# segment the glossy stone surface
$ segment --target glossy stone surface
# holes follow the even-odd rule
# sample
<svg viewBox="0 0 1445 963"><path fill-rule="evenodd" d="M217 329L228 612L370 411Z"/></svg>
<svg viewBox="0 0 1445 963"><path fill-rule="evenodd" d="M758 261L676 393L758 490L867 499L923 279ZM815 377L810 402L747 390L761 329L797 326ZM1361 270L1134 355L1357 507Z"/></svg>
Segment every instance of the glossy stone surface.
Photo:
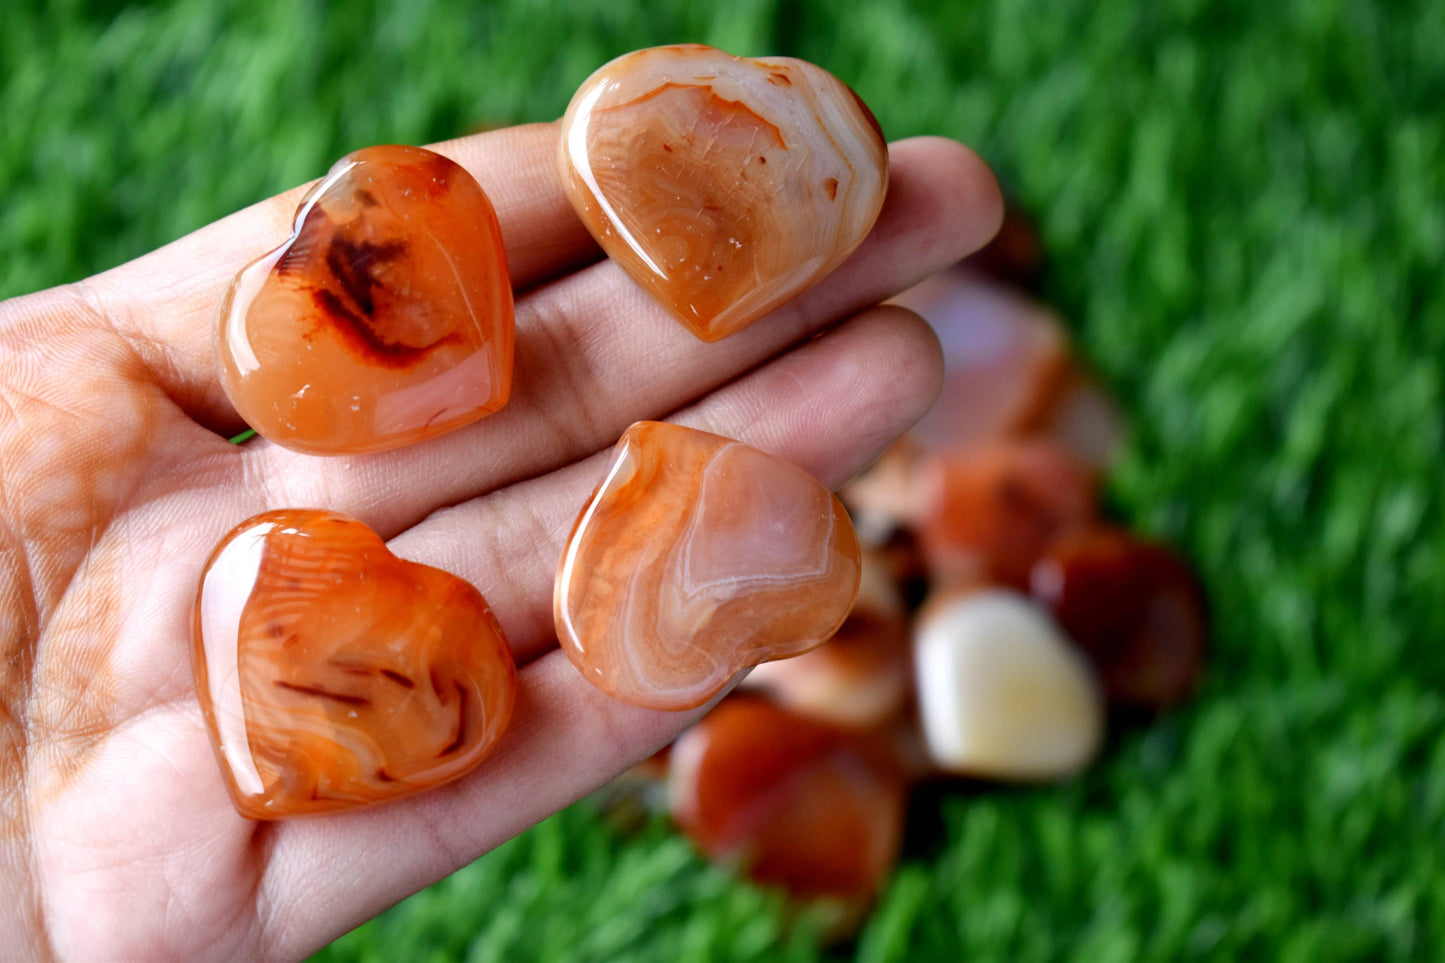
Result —
<svg viewBox="0 0 1445 963"><path fill-rule="evenodd" d="M558 168L574 209L609 256L699 338L712 342L740 330L827 275L863 241L881 210L888 179L886 146L875 118L847 85L817 66L791 58L743 59L700 44L643 49L610 61L585 81L571 101L562 123Z"/></svg>
<svg viewBox="0 0 1445 963"><path fill-rule="evenodd" d="M615 698L649 708L680 710L702 705L744 667L805 652L831 636L847 616L859 585L859 546L845 509L824 486L789 462L732 440L667 423L642 422L629 427L617 444L603 481L580 514L559 564L554 597L555 620L561 648L589 681Z"/></svg>
<svg viewBox="0 0 1445 963"><path fill-rule="evenodd" d="M198 696L236 809L251 819L270 819L348 809L401 797L460 777L480 762L496 743L511 714L516 688L514 663L499 625L477 589L448 573L394 557L375 533L358 521L322 511L285 510L256 515L233 530L215 549L202 575L194 612L193 650Z"/></svg>
<svg viewBox="0 0 1445 963"><path fill-rule="evenodd" d="M915 659L920 715L929 752L936 766L946 771L977 777L1025 781L1061 778L1078 772L1097 755L1104 734L1104 700L1087 659L1067 640L1045 612L1018 593L998 588L962 593L946 603L930 606L916 628Z"/></svg>
<svg viewBox="0 0 1445 963"><path fill-rule="evenodd" d="M675 742L670 762L669 793L671 811L680 828L712 859L734 866L757 883L783 887L796 899L826 898L865 902L875 894L896 860L902 833L907 781L886 743L863 734L832 727L754 699L732 697L724 702Z"/></svg>
<svg viewBox="0 0 1445 963"><path fill-rule="evenodd" d="M780 705L799 714L846 727L864 729L880 727L900 714L906 703L911 682L910 637L907 613L888 558L878 553L864 551L859 593L849 614L837 632L827 642L801 655L758 665L740 684L743 689L762 693Z"/></svg>
<svg viewBox="0 0 1445 963"><path fill-rule="evenodd" d="M1096 514L1095 472L1061 446L1041 441L1006 441L961 453L930 457L919 470L919 536L931 577L937 582L984 580L1026 589L1033 564L1057 535L1089 523Z"/></svg>
<svg viewBox="0 0 1445 963"><path fill-rule="evenodd" d="M1194 690L1202 671L1208 639L1208 618L1204 595L1191 569L1167 547L1132 536L1125 531L1101 526L1065 535L1052 544L1031 571L1031 594L1048 606L1069 636L1095 662L1109 698L1124 704L1159 709L1180 703Z"/></svg>
<svg viewBox="0 0 1445 963"><path fill-rule="evenodd" d="M366 452L401 447L456 428L502 408L509 396L513 349L513 302L499 224L488 198L468 172L447 158L417 147L378 146L347 154L307 195L299 207L290 239L241 270L222 300L215 333L215 352L220 382L238 413L263 436L286 447L317 454Z"/></svg>

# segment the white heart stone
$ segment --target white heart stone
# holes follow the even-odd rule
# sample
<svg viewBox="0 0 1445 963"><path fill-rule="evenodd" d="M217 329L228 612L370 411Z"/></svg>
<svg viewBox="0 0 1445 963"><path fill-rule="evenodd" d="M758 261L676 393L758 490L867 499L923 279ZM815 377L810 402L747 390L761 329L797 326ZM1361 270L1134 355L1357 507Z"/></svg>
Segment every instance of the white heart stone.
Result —
<svg viewBox="0 0 1445 963"><path fill-rule="evenodd" d="M1015 592L996 589L965 595L929 613L917 627L914 652L921 720L930 755L942 770L981 777L1014 780L1045 780L1075 774L1091 761L1100 747L1105 727L1104 704L1100 688L1085 657L1074 649L1046 613Z"/></svg>

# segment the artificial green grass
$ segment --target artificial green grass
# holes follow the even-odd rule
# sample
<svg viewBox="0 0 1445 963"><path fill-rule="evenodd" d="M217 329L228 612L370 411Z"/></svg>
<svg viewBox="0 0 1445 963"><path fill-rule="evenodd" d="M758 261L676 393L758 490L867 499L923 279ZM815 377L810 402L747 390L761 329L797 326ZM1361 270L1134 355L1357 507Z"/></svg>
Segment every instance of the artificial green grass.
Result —
<svg viewBox="0 0 1445 963"><path fill-rule="evenodd" d="M821 63L855 85L892 136L945 132L977 147L1041 227L1050 262L1044 285L1132 416L1134 434L1109 492L1123 518L1179 543L1198 563L1214 602L1217 639L1207 683L1194 705L1156 724L1122 733L1095 771L1063 788L986 792L942 803L940 840L908 858L855 947L821 951L807 925L787 929L777 900L731 883L657 825L625 840L583 805L562 814L328 948L322 959L713 960L1155 959L1242 958L1294 961L1433 958L1445 947L1445 649L1445 523L1439 491L1445 472L1445 119L1445 4L1308 0L987 0L934 7L905 0L859 0L840 13L819 0L798 7L748 0L706 6L672 2L340 4L185 0L154 6L11 1L0 25L0 295L22 293L113 265L249 202L319 174L342 152L381 141L428 142L481 126L556 117L579 81L612 55L650 43L703 39L740 53L791 53Z"/></svg>

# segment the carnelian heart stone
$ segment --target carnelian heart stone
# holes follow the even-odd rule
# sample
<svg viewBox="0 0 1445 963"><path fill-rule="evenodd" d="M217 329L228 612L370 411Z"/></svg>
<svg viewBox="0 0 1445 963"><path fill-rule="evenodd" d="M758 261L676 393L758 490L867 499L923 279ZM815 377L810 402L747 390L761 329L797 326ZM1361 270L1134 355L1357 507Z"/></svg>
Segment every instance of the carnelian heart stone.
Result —
<svg viewBox="0 0 1445 963"><path fill-rule="evenodd" d="M701 706L743 668L810 650L832 635L848 615L860 581L860 548L846 511L833 494L793 464L730 439L670 424L643 421L630 427L618 442L604 480L581 513L560 560L554 595L555 620L562 649L590 682L618 699L649 708L678 710Z"/></svg>
<svg viewBox="0 0 1445 963"><path fill-rule="evenodd" d="M289 240L238 272L222 301L215 330L215 353L221 384L240 416L263 436L286 447L315 454L354 453L397 448L454 429L500 409L509 397L514 337L513 301L499 223L488 197L472 177L453 161L422 148L380 145L348 154L302 199Z"/></svg>
<svg viewBox="0 0 1445 963"><path fill-rule="evenodd" d="M1192 569L1169 548L1114 527L1098 525L1067 533L1051 544L1032 570L1030 587L1035 598L1047 606L1074 642L1094 661L1110 700L1143 708L1165 709L1183 702L1199 683L1208 646L1209 618L1205 595Z"/></svg>
<svg viewBox="0 0 1445 963"><path fill-rule="evenodd" d="M1054 537L1092 521L1096 514L1096 471L1059 444L1039 439L1003 439L990 445L927 457L919 471L919 538L932 578L938 583L984 581L1019 588L1027 587L1032 566Z"/></svg>
<svg viewBox="0 0 1445 963"><path fill-rule="evenodd" d="M700 44L644 49L610 61L582 83L562 121L558 163L564 187L580 218L610 257L700 339L713 342L742 329L822 279L863 242L881 210L888 181L887 148L875 117L847 85L816 65L790 58L743 59Z"/></svg>
<svg viewBox="0 0 1445 963"><path fill-rule="evenodd" d="M876 893L896 860L902 837L908 781L893 749L878 735L837 728L753 699L730 697L677 740L669 758L669 807L680 828L712 859L739 865L745 875L759 883L784 887L793 897L806 899L826 897L864 903Z"/></svg>
<svg viewBox="0 0 1445 963"><path fill-rule="evenodd" d="M200 703L233 801L243 816L270 819L347 809L398 798L460 777L480 762L497 742L511 715L517 682L513 659L500 627L477 589L449 573L394 557L375 533L356 520L323 511L283 510L257 515L238 526L219 543L204 568L193 616L193 655Z"/></svg>

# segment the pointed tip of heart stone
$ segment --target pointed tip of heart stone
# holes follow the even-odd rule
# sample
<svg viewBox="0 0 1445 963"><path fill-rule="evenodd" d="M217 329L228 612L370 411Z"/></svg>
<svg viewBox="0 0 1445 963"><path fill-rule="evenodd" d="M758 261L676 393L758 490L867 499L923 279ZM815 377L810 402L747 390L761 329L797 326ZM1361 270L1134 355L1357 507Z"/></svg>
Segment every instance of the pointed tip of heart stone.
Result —
<svg viewBox="0 0 1445 963"><path fill-rule="evenodd" d="M514 324L512 296L499 222L487 196L473 178L452 160L421 148L385 144L348 154L302 199L290 238L240 271L222 300L215 327L215 352L221 385L241 417L261 435L285 447L316 454L356 453L401 447L461 426L502 408L510 392Z"/></svg>
<svg viewBox="0 0 1445 963"><path fill-rule="evenodd" d="M887 148L875 117L847 85L818 66L791 58L746 59L696 44L643 49L618 58L600 68L578 89L563 119L558 160L564 186L581 219L611 258L701 340L716 341L747 326L825 277L862 243L881 210L888 181Z"/></svg>
<svg viewBox="0 0 1445 963"><path fill-rule="evenodd" d="M469 584L448 573L394 557L375 533L358 521L324 511L288 510L260 514L241 524L220 542L204 569L194 611L193 646L198 695L229 792L240 814L258 820L345 810L397 798L461 777L490 753L508 722L515 697L515 668L505 637L482 596Z"/></svg>
<svg viewBox="0 0 1445 963"><path fill-rule="evenodd" d="M741 689L763 693L775 703L798 714L853 729L879 728L904 712L911 682L908 615L903 598L887 562L879 552L865 551L862 557L862 573L858 595L844 624L827 642L799 656L760 664L740 684Z"/></svg>
<svg viewBox="0 0 1445 963"><path fill-rule="evenodd" d="M801 654L831 636L847 616L860 582L860 549L846 512L830 491L791 463L732 440L671 424L643 422L629 428L617 445L604 480L581 513L559 563L554 600L555 620L562 649L590 682L618 699L649 708L679 710L699 706L715 695L742 669L769 660Z"/></svg>

